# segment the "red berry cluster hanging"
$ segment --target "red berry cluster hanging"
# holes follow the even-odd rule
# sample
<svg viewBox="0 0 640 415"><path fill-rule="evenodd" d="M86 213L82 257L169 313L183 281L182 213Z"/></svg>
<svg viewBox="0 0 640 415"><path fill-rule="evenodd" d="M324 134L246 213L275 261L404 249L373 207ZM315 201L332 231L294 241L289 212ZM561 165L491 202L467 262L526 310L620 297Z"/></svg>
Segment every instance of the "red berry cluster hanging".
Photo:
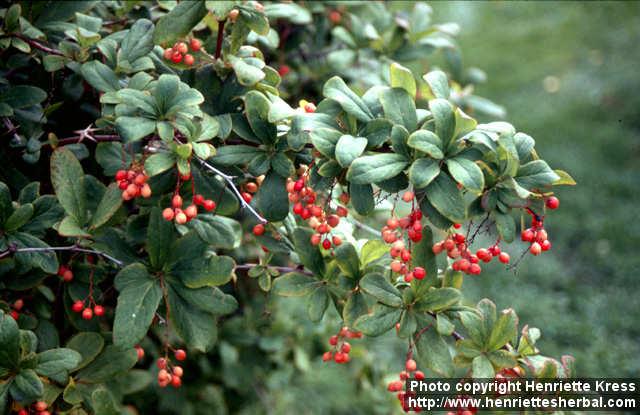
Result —
<svg viewBox="0 0 640 415"><path fill-rule="evenodd" d="M329 340L331 350L324 353L322 358L324 362L333 361L339 364L349 363L350 359L349 354L351 350L351 344L344 339L362 338L362 332L353 331L346 327L342 327L337 335L332 335Z"/></svg>
<svg viewBox="0 0 640 415"><path fill-rule="evenodd" d="M389 383L387 388L389 392L397 392L397 397L405 411L411 409L416 412L420 412L420 408L410 408L408 405L408 400L409 394L405 390L406 381L409 379L424 380L425 376L423 372L417 369L417 363L412 358L408 358L405 363L405 369L399 373L399 380L394 380Z"/></svg>
<svg viewBox="0 0 640 415"><path fill-rule="evenodd" d="M444 240L436 243L432 246L432 251L437 255L444 251L446 251L449 258L456 260L452 265L452 268L456 271L460 271L472 275L479 275L482 270L479 264L480 258L476 255L472 254L467 245L465 236L459 233L453 233Z"/></svg>
<svg viewBox="0 0 640 415"><path fill-rule="evenodd" d="M194 55L188 53L190 48L194 52L200 51L202 47L201 41L195 38L190 39L188 44L182 41L181 42L177 42L170 48L165 49L163 56L166 60L170 61L176 64L183 62L186 66L192 66L195 61Z"/></svg>
<svg viewBox="0 0 640 415"><path fill-rule="evenodd" d="M171 202L171 207L168 207L163 210L162 215L165 220L170 221L175 220L176 223L180 225L184 224L198 216L198 206L202 207L208 212L215 210L216 204L212 199L205 199L203 195L196 193L195 186L195 182L191 174L187 174L185 175L178 175L178 179L174 193ZM187 207L183 209L183 199L180 194L180 187L182 183L187 181L191 181L192 203Z"/></svg>
<svg viewBox="0 0 640 415"><path fill-rule="evenodd" d="M544 251L548 251L551 247L551 243L548 239L548 235L543 226L543 218L542 218L529 209L526 210L531 214L532 218L530 227L521 232L521 240L530 243L529 250L530 253L536 256Z"/></svg>
<svg viewBox="0 0 640 415"><path fill-rule="evenodd" d="M74 275L70 267L66 265L60 265L58 270L57 275L61 277L64 282L70 282L74 279Z"/></svg>
<svg viewBox="0 0 640 415"><path fill-rule="evenodd" d="M138 167L133 167L128 170L120 170L117 172L115 177L118 182L119 188L123 191L122 196L123 200L128 201L140 196L144 198L149 198L152 194L151 188L147 182L148 177L142 169Z"/></svg>
<svg viewBox="0 0 640 415"><path fill-rule="evenodd" d="M243 189L241 193L242 198L246 203L250 203L253 199L253 195L259 190L259 188L263 181L265 176L263 175L256 178L256 182L249 182L245 183L242 187Z"/></svg>
<svg viewBox="0 0 640 415"><path fill-rule="evenodd" d="M81 313L81 317L85 320L91 320L94 316L99 317L103 316L105 312L105 308L101 305L96 302L93 296L93 277L94 269L92 268L89 275L89 293L87 297L83 300L76 300L72 305L72 311L76 313Z"/></svg>
<svg viewBox="0 0 640 415"><path fill-rule="evenodd" d="M159 370L157 378L158 384L161 388L167 387L169 384L175 388L179 388L182 384L182 377L184 372L182 367L177 365L173 365L168 357L161 357L155 362ZM177 361L184 361L187 356L186 352L182 349L178 349L174 351L174 356Z"/></svg>
<svg viewBox="0 0 640 415"><path fill-rule="evenodd" d="M318 203L317 194L308 183L308 169L304 169L300 177L296 180L289 178L286 185L289 201L293 202L293 213L306 221L315 232L311 237L311 244L316 245L321 244L325 250L331 249L332 246L336 247L342 244L342 240L340 236L331 234L332 229L336 227L340 222L340 217L345 217L348 213L345 207L339 206L336 210L336 214L328 214L322 206ZM344 193L340 197L341 202L346 203L349 199L348 194Z"/></svg>
<svg viewBox="0 0 640 415"><path fill-rule="evenodd" d="M22 299L16 299L11 306L11 309L10 314L13 319L17 321L19 319L20 313L20 312L24 306L24 300Z"/></svg>
<svg viewBox="0 0 640 415"><path fill-rule="evenodd" d="M27 415L31 413L38 415L49 415L52 413L46 409L48 409L48 404L44 401L37 401L31 405L31 408L24 408L20 409L17 413L19 415Z"/></svg>

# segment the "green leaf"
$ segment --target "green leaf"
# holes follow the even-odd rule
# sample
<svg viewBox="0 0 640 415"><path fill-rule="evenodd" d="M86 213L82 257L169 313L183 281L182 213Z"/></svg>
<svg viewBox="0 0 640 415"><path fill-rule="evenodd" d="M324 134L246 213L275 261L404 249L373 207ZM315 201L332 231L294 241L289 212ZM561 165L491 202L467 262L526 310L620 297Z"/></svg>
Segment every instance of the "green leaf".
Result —
<svg viewBox="0 0 640 415"><path fill-rule="evenodd" d="M148 176L152 177L159 174L164 172L174 167L176 161L175 157L173 153L164 152L160 152L152 155L146 159L144 165L145 171Z"/></svg>
<svg viewBox="0 0 640 415"><path fill-rule="evenodd" d="M40 103L47 98L46 92L41 89L34 86L24 85L14 85L3 90L0 94L0 102L13 108L16 109L26 108Z"/></svg>
<svg viewBox="0 0 640 415"><path fill-rule="evenodd" d="M367 138L369 148L375 148L380 146L389 139L393 125L390 121L382 118L377 118L367 123L364 130L360 131L360 135Z"/></svg>
<svg viewBox="0 0 640 415"><path fill-rule="evenodd" d="M91 395L91 406L94 411L95 415L120 415L121 413L120 409L113 396L110 391L104 388L100 388L93 391Z"/></svg>
<svg viewBox="0 0 640 415"><path fill-rule="evenodd" d="M380 92L380 100L384 111L385 117L395 124L403 125L409 132L415 131L417 127L417 119L415 103L410 94L405 90L401 88L386 88Z"/></svg>
<svg viewBox="0 0 640 415"><path fill-rule="evenodd" d="M35 370L39 375L51 378L58 377L66 380L67 373L76 368L82 359L82 355L73 349L61 348L51 349L38 354L38 363Z"/></svg>
<svg viewBox="0 0 640 415"><path fill-rule="evenodd" d="M455 158L447 159L446 162L450 173L455 180L469 190L475 193L481 193L484 187L484 176L482 171L476 163L463 157L457 157Z"/></svg>
<svg viewBox="0 0 640 415"><path fill-rule="evenodd" d="M415 305L415 310L423 312L425 311L432 312L438 312L449 309L460 301L461 295L460 291L454 288L435 288L429 290Z"/></svg>
<svg viewBox="0 0 640 415"><path fill-rule="evenodd" d="M363 315L356 320L354 324L354 328L366 335L373 337L378 336L388 331L393 328L400 318L402 313L402 309L387 306L378 302L370 313Z"/></svg>
<svg viewBox="0 0 640 415"><path fill-rule="evenodd" d="M95 155L96 160L102 167L106 176L114 176L118 170L122 169L123 167L131 164L131 155L123 149L121 142L102 142L97 144Z"/></svg>
<svg viewBox="0 0 640 415"><path fill-rule="evenodd" d="M110 345L105 347L101 353L88 365L78 372L76 377L78 381L91 384L107 382L117 376L125 373L135 365L137 361L137 353L135 348L123 349L114 345Z"/></svg>
<svg viewBox="0 0 640 415"><path fill-rule="evenodd" d="M342 315L344 322L347 327L353 327L356 321L359 317L368 313L368 308L366 300L363 293L360 291L353 291L349 296L343 309Z"/></svg>
<svg viewBox="0 0 640 415"><path fill-rule="evenodd" d="M472 364L472 374L473 378L480 379L490 379L494 378L495 374L493 367L491 363L488 358L484 355L479 355L474 358Z"/></svg>
<svg viewBox="0 0 640 415"><path fill-rule="evenodd" d="M77 159L71 151L63 147L54 151L51 157L51 180L57 197L60 204L69 215L75 218L80 225L84 225L86 221L87 210L86 199L84 174L82 167Z"/></svg>
<svg viewBox="0 0 640 415"><path fill-rule="evenodd" d="M450 90L447 76L444 72L440 71L432 71L422 76L427 83L430 89L432 94L435 98L448 99L450 95Z"/></svg>
<svg viewBox="0 0 640 415"><path fill-rule="evenodd" d="M397 88L401 88L405 90L415 99L416 93L416 83L412 73L409 69L395 62L390 65L390 83L392 87Z"/></svg>
<svg viewBox="0 0 640 415"><path fill-rule="evenodd" d="M155 44L160 44L165 46L172 45L175 41L188 35L195 26L206 16L207 12L204 0L196 0L194 1L187 1L181 2L157 22L153 38Z"/></svg>
<svg viewBox="0 0 640 415"><path fill-rule="evenodd" d="M144 265L137 263L126 267L117 274L114 281L116 289L119 291L113 327L113 339L114 345L124 348L131 348L140 342L146 334L152 321L162 296L162 291L158 281L149 275Z"/></svg>
<svg viewBox="0 0 640 415"><path fill-rule="evenodd" d="M435 122L435 130L436 134L442 141L444 149L447 149L452 141L455 129L455 115L453 105L446 100L442 99L436 99L429 101L429 108L433 115Z"/></svg>
<svg viewBox="0 0 640 415"><path fill-rule="evenodd" d="M172 318L171 322L173 327L176 332L189 347L204 352L210 349L217 339L217 333L216 316L200 309L194 308L194 304L181 294L199 290L182 289L185 291L177 291L177 287L171 285L169 292L169 301L172 313Z"/></svg>
<svg viewBox="0 0 640 415"><path fill-rule="evenodd" d="M425 153L435 159L442 159L444 156L442 142L438 136L432 132L427 130L418 130L411 134L407 142L408 146Z"/></svg>
<svg viewBox="0 0 640 415"><path fill-rule="evenodd" d="M335 158L342 167L346 168L358 157L363 153L368 143L366 138L360 137L354 137L350 135L342 135L335 146Z"/></svg>
<svg viewBox="0 0 640 415"><path fill-rule="evenodd" d="M106 190L90 222L90 227L95 229L106 223L116 212L122 206L122 191L118 188L117 184L113 183Z"/></svg>
<svg viewBox="0 0 640 415"><path fill-rule="evenodd" d="M510 341L516 339L517 334L518 318L515 312L511 308L506 310L503 310L493 326L492 330L487 343L488 350L497 350L501 348Z"/></svg>
<svg viewBox="0 0 640 415"><path fill-rule="evenodd" d="M0 182L0 223L5 223L8 217L13 213L14 209L13 205L10 191L8 187L4 182Z"/></svg>
<svg viewBox="0 0 640 415"><path fill-rule="evenodd" d="M266 96L257 91L250 91L245 96L245 108L247 120L256 136L261 139L263 143L271 143L276 141L276 126L267 120L271 104Z"/></svg>
<svg viewBox="0 0 640 415"><path fill-rule="evenodd" d="M425 225L422 230L422 239L413 245L412 252L412 264L414 267L419 266L425 269L426 273L425 279L421 283L415 282L421 287L426 286L435 285L438 279L438 268L435 255L432 250L433 244L433 232L429 226Z"/></svg>
<svg viewBox="0 0 640 415"><path fill-rule="evenodd" d="M452 358L447 344L443 338L433 327L423 332L418 339L416 343L417 359L420 366L424 366L432 370L441 376L448 377L452 377L454 372L454 367Z"/></svg>
<svg viewBox="0 0 640 415"><path fill-rule="evenodd" d="M409 310L405 310L402 315L397 332L398 337L402 338L406 338L411 337L415 333L417 326L417 322L416 318L415 313Z"/></svg>
<svg viewBox="0 0 640 415"><path fill-rule="evenodd" d="M233 68L239 83L244 86L252 86L256 84L265 78L265 73L259 68L248 63L244 59L231 55L227 55L227 58L231 64Z"/></svg>
<svg viewBox="0 0 640 415"><path fill-rule="evenodd" d="M363 185L351 183L349 185L349 191L351 198L351 202L354 208L358 214L363 215L368 215L373 211L375 207L375 203L373 195L373 187L369 184L365 184Z"/></svg>
<svg viewBox="0 0 640 415"><path fill-rule="evenodd" d="M54 274L58 271L58 262L56 254L51 251L41 250L43 251L23 252L19 252L14 255L15 260L21 264L31 267L40 267L45 273ZM46 243L28 233L22 232L18 232L13 234L9 235L8 240L9 244L14 244L18 248L45 248L49 247Z"/></svg>
<svg viewBox="0 0 640 415"><path fill-rule="evenodd" d="M89 237L90 235L83 228L78 222L77 219L71 216L66 216L58 225L57 229L58 233L62 236L71 237Z"/></svg>
<svg viewBox="0 0 640 415"><path fill-rule="evenodd" d="M459 223L464 221L466 214L466 206L462 195L455 182L447 174L439 174L426 189L426 195L428 200L439 213L451 221Z"/></svg>
<svg viewBox="0 0 640 415"><path fill-rule="evenodd" d="M357 252L355 248L352 244L345 242L334 250L336 262L341 271L348 276L352 278L359 278L360 273L359 268L360 263Z"/></svg>
<svg viewBox="0 0 640 415"><path fill-rule="evenodd" d="M16 321L9 315L0 310L0 367L7 368L17 368L19 364L20 354L20 341L19 330Z"/></svg>
<svg viewBox="0 0 640 415"><path fill-rule="evenodd" d="M160 208L155 207L151 211L149 217L149 225L147 229L147 244L146 249L149 254L149 260L153 268L160 269L164 266L171 251L171 246L175 239L174 225L170 222L163 219Z"/></svg>
<svg viewBox="0 0 640 415"><path fill-rule="evenodd" d="M131 27L122 42L120 50L120 57L125 60L131 63L144 56L145 56L153 50L154 44L153 40L154 34L154 25L149 19L138 19Z"/></svg>
<svg viewBox="0 0 640 415"><path fill-rule="evenodd" d="M299 258L302 264L309 270L316 274L323 275L325 272L325 263L321 253L319 247L311 244L311 237L314 232L308 228L297 227L293 234L293 241Z"/></svg>
<svg viewBox="0 0 640 415"><path fill-rule="evenodd" d="M287 19L293 23L299 25L305 25L312 22L312 17L310 11L300 5L293 3L270 3L265 5L265 13L268 18L274 21L277 19Z"/></svg>
<svg viewBox="0 0 640 415"><path fill-rule="evenodd" d="M428 158L420 158L413 162L408 172L411 183L417 188L423 188L429 185L440 173L440 166L438 161Z"/></svg>
<svg viewBox="0 0 640 415"><path fill-rule="evenodd" d="M94 88L102 92L111 92L119 90L121 86L118 78L114 71L106 65L99 61L95 60L83 64L80 71L85 80Z"/></svg>
<svg viewBox="0 0 640 415"><path fill-rule="evenodd" d="M23 369L14 377L10 387L10 393L14 400L20 402L30 402L34 401L42 396L44 392L44 387L42 382L39 378L34 370L30 369Z"/></svg>
<svg viewBox="0 0 640 415"><path fill-rule="evenodd" d="M522 186L530 190L540 188L544 186L551 185L555 182L560 179L560 176L550 168L544 160L535 160L528 163L521 165L516 176L516 181Z"/></svg>
<svg viewBox="0 0 640 415"><path fill-rule="evenodd" d="M281 296L290 297L298 297L307 295L315 289L318 288L321 283L317 280L309 276L296 272L291 272L274 279L272 291L273 293Z"/></svg>
<svg viewBox="0 0 640 415"><path fill-rule="evenodd" d="M264 218L270 222L275 222L280 221L287 217L289 210L289 205L288 194L286 190L286 179L272 171L267 174L256 195L257 205Z"/></svg>
<svg viewBox="0 0 640 415"><path fill-rule="evenodd" d="M360 157L353 161L347 173L347 180L356 184L369 184L383 181L391 178L402 172L408 163L407 159L401 155L389 153L372 155Z"/></svg>
<svg viewBox="0 0 640 415"><path fill-rule="evenodd" d="M309 297L307 304L307 309L310 320L314 322L320 322L329 304L330 300L326 286L320 286L313 291Z"/></svg>
<svg viewBox="0 0 640 415"><path fill-rule="evenodd" d="M444 336L448 336L452 334L455 329L454 325L445 315L440 313L436 317L436 327L439 334Z"/></svg>
<svg viewBox="0 0 640 415"><path fill-rule="evenodd" d="M17 230L29 221L33 215L34 211L34 207L31 203L27 203L22 205L15 210L13 212L7 219L4 224L4 228L5 232L12 232Z"/></svg>
<svg viewBox="0 0 640 415"><path fill-rule="evenodd" d="M340 131L330 128L316 128L311 131L310 136L311 141L314 146L320 153L329 158L335 158L335 149L338 142L343 135Z"/></svg>
<svg viewBox="0 0 640 415"><path fill-rule="evenodd" d="M76 367L76 370L84 367L94 360L102 350L105 342L103 337L99 333L93 332L80 332L74 336L67 342L66 347L76 351L82 356Z"/></svg>
<svg viewBox="0 0 640 415"><path fill-rule="evenodd" d="M361 262L363 266L365 266L379 259L383 256L388 252L388 246L382 241L377 239L373 239L366 242L363 246L361 250Z"/></svg>
<svg viewBox="0 0 640 415"><path fill-rule="evenodd" d="M498 370L506 368L511 368L515 367L518 363L516 357L512 355L509 351L501 349L491 352L486 355L494 367L494 368Z"/></svg>
<svg viewBox="0 0 640 415"><path fill-rule="evenodd" d="M199 214L198 217L189 222L190 226L195 230L203 241L214 247L224 249L233 249L238 247L241 242L241 231L239 223L231 218L215 215Z"/></svg>
<svg viewBox="0 0 640 415"><path fill-rule="evenodd" d="M338 102L343 109L349 114L361 121L370 121L374 118L373 115L362 99L355 93L351 90L341 78L336 76L330 79L324 84L323 91L324 96Z"/></svg>
<svg viewBox="0 0 640 415"><path fill-rule="evenodd" d="M510 215L501 213L497 211L493 211L492 215L495 221L497 230L502 240L508 243L512 242L515 238L516 230L516 224L514 218Z"/></svg>
<svg viewBox="0 0 640 415"><path fill-rule="evenodd" d="M212 159L212 161L219 165L228 166L234 166L239 164L243 165L248 163L259 155L263 153L263 151L256 147L245 145L229 145L227 146L223 146L217 149L217 154Z"/></svg>
<svg viewBox="0 0 640 415"><path fill-rule="evenodd" d="M271 166L274 170L278 174L283 177L292 177L295 172L295 168L293 162L282 152L277 152L271 160Z"/></svg>
<svg viewBox="0 0 640 415"><path fill-rule="evenodd" d="M121 116L116 119L116 128L119 134L123 139L125 143L137 141L149 135L153 134L156 129L156 121L142 117Z"/></svg>
<svg viewBox="0 0 640 415"><path fill-rule="evenodd" d="M576 182L570 174L563 170L556 169L554 171L560 178L553 183L554 187L556 185L568 185L573 186L577 184Z"/></svg>
<svg viewBox="0 0 640 415"><path fill-rule="evenodd" d="M375 298L379 302L391 307L400 307L403 303L402 296L399 290L390 283L382 274L376 273L371 273L366 275L360 280L359 284L362 290Z"/></svg>

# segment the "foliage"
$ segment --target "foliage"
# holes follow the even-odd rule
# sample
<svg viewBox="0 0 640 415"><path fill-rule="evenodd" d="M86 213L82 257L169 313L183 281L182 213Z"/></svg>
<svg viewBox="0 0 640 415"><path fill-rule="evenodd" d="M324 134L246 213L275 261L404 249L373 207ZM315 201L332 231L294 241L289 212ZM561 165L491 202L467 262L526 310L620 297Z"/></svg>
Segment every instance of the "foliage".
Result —
<svg viewBox="0 0 640 415"><path fill-rule="evenodd" d="M287 302L303 302L309 322L322 322L336 332L324 360L347 363L353 337L374 346L377 336L395 332L428 375L492 377L509 370L535 377L572 376L572 358L557 360L540 355L535 345L540 330L520 325L513 309L499 312L488 298L471 305L462 296L464 276L480 274L479 260L510 262L499 243L515 241L518 217L534 256L551 247L543 224L548 208L556 209L552 186L576 184L567 172L552 169L536 152L534 139L503 121L479 123L470 114L501 118L502 108L473 94L474 84L485 78L480 70L462 67L453 24L430 24L431 7L419 2L407 9L370 2L293 3L211 2L199 1L125 3L103 2L20 2L2 10L0 112L10 137L4 148L0 200L1 245L0 406L16 410L42 400L60 414L142 412L187 413L285 411L270 399L287 380L308 371L320 354L301 330L309 326ZM373 358L358 364L368 374L352 379L359 394L381 385L384 377ZM497 233L496 243L474 254L469 250L478 233ZM442 55L444 66L425 70L434 54ZM271 308L293 311L293 315L268 317ZM375 223L387 219L379 238Z"/></svg>

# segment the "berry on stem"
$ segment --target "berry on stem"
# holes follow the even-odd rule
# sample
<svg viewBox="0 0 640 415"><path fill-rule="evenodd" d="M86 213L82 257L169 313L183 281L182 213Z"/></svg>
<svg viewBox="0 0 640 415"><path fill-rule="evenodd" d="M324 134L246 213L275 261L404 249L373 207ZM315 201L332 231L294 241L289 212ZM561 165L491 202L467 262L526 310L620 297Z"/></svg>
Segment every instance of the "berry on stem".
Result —
<svg viewBox="0 0 640 415"><path fill-rule="evenodd" d="M558 198L554 196L552 196L548 198L545 203L547 208L553 210L557 209L559 206L560 202Z"/></svg>
<svg viewBox="0 0 640 415"><path fill-rule="evenodd" d="M175 349L174 355L177 361L183 361L185 360L187 356L186 352L182 349L177 349L176 351Z"/></svg>

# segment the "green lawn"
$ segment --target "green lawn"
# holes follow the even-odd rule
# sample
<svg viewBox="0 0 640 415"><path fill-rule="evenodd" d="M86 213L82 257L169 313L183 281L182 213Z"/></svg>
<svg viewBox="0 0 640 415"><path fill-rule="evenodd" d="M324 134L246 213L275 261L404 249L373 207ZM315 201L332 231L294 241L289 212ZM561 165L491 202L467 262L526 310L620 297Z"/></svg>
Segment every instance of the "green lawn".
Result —
<svg viewBox="0 0 640 415"><path fill-rule="evenodd" d="M537 139L539 153L555 167L568 170L578 182L578 186L559 188L561 208L548 217L546 227L554 245L553 250L539 258L526 258L515 276L496 264L493 271L469 280L471 299L493 297L501 308L512 307L518 311L521 322L543 329L542 350L549 355L571 354L577 357L578 374L588 376L636 376L640 371L640 257L637 252L640 241L640 213L638 191L640 184L640 80L637 73L640 63L640 3L590 2L440 2L432 4L437 22L452 20L461 24L460 40L466 65L480 67L488 73L488 82L478 88L478 93L504 105L508 111L508 119L518 128ZM517 256L524 245L512 247L512 257Z"/></svg>

